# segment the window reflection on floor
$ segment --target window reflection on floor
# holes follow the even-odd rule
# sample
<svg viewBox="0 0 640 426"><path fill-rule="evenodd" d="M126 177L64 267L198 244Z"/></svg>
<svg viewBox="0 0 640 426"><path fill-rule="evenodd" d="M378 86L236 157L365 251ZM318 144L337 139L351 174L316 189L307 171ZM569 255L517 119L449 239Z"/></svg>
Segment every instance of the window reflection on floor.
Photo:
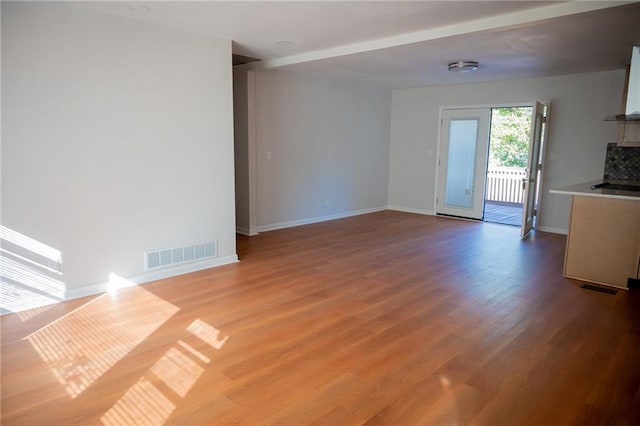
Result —
<svg viewBox="0 0 640 426"><path fill-rule="evenodd" d="M29 320L50 309L53 305L48 305L50 306L43 306L36 308L29 309L25 311L17 312L17 315L23 323Z"/></svg>
<svg viewBox="0 0 640 426"><path fill-rule="evenodd" d="M112 426L121 425L161 425L167 420L175 408L174 404L159 390L149 381L143 376L139 381L130 388L124 395L101 419L103 424Z"/></svg>
<svg viewBox="0 0 640 426"><path fill-rule="evenodd" d="M101 376L177 312L179 308L148 292L140 287L127 288L118 298L113 298L108 294L104 294L67 315L30 335L26 338L33 346L72 398L77 397Z"/></svg>
<svg viewBox="0 0 640 426"><path fill-rule="evenodd" d="M88 389L101 377L168 320L179 311L178 307L116 275L111 273L110 288L117 289L96 298L24 338L30 343L73 400ZM167 421L176 408L176 402L181 398L185 398L204 372L206 367L211 361L211 351L219 351L225 344L230 336L221 337L221 331L197 318L184 329L183 336L172 345L133 386L125 390L120 398L101 418L102 423L108 426L128 424L147 424L160 425ZM51 291L55 290L55 282L47 281Z"/></svg>
<svg viewBox="0 0 640 426"><path fill-rule="evenodd" d="M110 408L101 419L102 423L107 426L111 426L135 424L148 424L161 425L167 420L176 407L171 401L175 397L185 398L205 370L204 366L210 362L210 358L183 340L178 340L149 370L149 371ZM220 350L229 336L221 340L217 339L220 334L219 330L197 318L185 331L197 337L216 350ZM159 388L167 387L171 395L164 394ZM142 388L149 393L148 397L140 393Z"/></svg>
<svg viewBox="0 0 640 426"><path fill-rule="evenodd" d="M186 329L191 333L203 341L216 349L221 349L227 340L228 336L221 340L218 340L218 338L220 331L198 319Z"/></svg>
<svg viewBox="0 0 640 426"><path fill-rule="evenodd" d="M197 362L193 360L187 355L176 348L172 348L157 362L151 367L150 371L161 380L178 395L183 398L195 383L204 370Z"/></svg>

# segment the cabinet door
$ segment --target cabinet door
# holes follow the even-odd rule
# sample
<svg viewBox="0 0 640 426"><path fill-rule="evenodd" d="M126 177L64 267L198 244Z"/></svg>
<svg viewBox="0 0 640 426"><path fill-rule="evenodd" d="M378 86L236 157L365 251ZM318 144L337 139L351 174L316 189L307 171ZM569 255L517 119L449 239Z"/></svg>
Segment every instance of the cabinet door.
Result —
<svg viewBox="0 0 640 426"><path fill-rule="evenodd" d="M565 259L565 276L592 282L627 288L627 279L637 274L640 239L640 201L591 197L574 196Z"/></svg>

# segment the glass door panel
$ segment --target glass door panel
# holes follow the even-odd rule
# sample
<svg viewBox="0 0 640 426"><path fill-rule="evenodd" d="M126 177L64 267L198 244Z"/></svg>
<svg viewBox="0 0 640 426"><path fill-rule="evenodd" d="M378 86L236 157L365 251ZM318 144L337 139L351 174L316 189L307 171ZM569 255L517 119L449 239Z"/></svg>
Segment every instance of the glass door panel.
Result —
<svg viewBox="0 0 640 426"><path fill-rule="evenodd" d="M440 145L439 147L440 157L438 161L438 179L436 205L436 213L482 220L483 215L487 160L491 111L488 107L480 109L451 109L443 110Z"/></svg>
<svg viewBox="0 0 640 426"><path fill-rule="evenodd" d="M478 119L466 119L464 120L450 120L450 133L448 159L447 166L445 206L471 209L473 205L474 166L475 162Z"/></svg>

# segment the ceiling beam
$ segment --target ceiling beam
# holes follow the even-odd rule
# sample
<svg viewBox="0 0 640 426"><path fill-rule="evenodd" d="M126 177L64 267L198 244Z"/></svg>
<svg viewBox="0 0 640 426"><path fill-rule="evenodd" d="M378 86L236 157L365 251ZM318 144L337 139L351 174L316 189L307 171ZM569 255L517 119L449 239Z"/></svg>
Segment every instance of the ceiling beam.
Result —
<svg viewBox="0 0 640 426"><path fill-rule="evenodd" d="M361 42L307 52L263 61L263 68L272 68L367 52L439 39L483 31L498 29L527 24L560 17L599 10L634 3L633 1L568 1L506 14L489 17L446 26Z"/></svg>

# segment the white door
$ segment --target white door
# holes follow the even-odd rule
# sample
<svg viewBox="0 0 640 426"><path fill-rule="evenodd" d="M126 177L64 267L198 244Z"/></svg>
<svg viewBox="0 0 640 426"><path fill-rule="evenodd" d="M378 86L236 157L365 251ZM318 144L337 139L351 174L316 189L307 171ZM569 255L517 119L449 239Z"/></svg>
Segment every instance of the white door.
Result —
<svg viewBox="0 0 640 426"><path fill-rule="evenodd" d="M491 112L490 107L480 109L451 109L443 110L441 123L440 156L438 163L438 182L436 204L436 213L474 219L482 220L484 207L484 195L485 187Z"/></svg>
<svg viewBox="0 0 640 426"><path fill-rule="evenodd" d="M521 237L523 238L534 228L534 218L537 213L537 208L536 204L537 198L539 179L539 166L541 163L541 153L543 133L543 128L545 124L545 105L536 101L533 111L529 157L526 172L526 176L523 180L524 197L523 212L523 216L521 230Z"/></svg>

